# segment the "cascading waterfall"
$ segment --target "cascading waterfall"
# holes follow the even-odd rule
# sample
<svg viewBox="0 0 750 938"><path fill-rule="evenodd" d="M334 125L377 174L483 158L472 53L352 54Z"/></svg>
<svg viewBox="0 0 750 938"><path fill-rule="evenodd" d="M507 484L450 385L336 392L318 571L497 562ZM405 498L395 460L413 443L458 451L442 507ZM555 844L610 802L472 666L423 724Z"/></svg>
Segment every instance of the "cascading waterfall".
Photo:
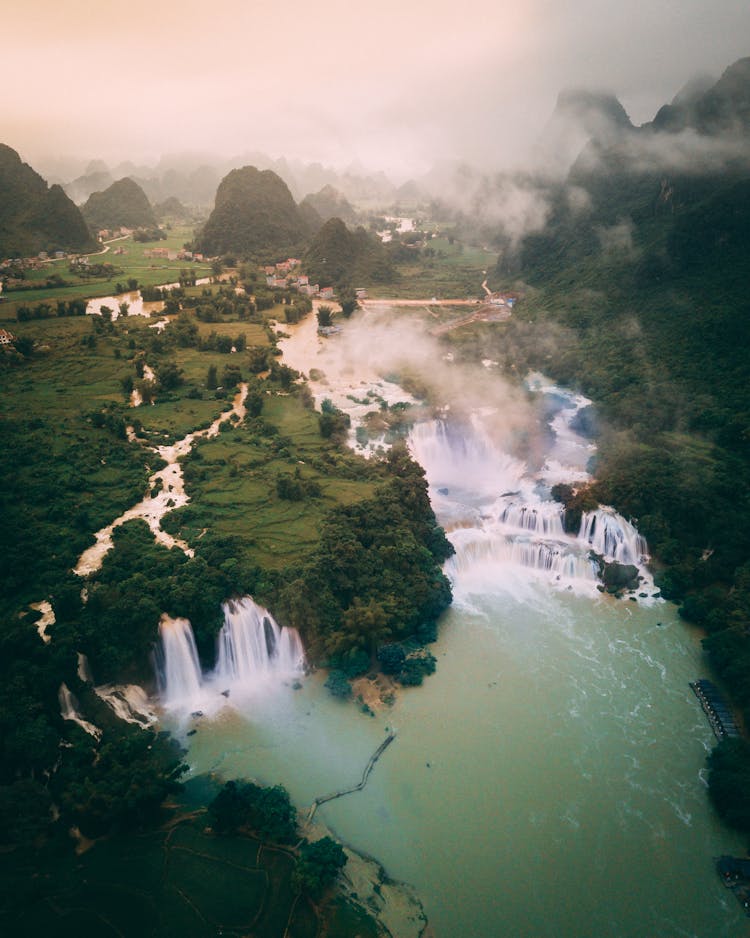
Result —
<svg viewBox="0 0 750 938"><path fill-rule="evenodd" d="M591 545L592 549L607 560L625 564L640 565L648 559L648 551L646 542L633 525L628 522L610 508L601 507L595 511L583 513L579 534L581 540Z"/></svg>
<svg viewBox="0 0 750 938"><path fill-rule="evenodd" d="M497 521L509 528L513 528L543 537L564 538L563 524L563 506L555 502L541 502L535 505L512 502L501 506Z"/></svg>
<svg viewBox="0 0 750 938"><path fill-rule="evenodd" d="M172 619L164 614L160 623L160 644L155 657L157 680L163 705L168 709L186 712L213 710L225 705L229 699L241 698L261 688L266 689L283 685L289 677L303 673L305 663L303 646L297 630L279 626L267 610L259 606L249 597L223 604L224 623L217 639L217 661L214 671L202 673L191 625L187 619Z"/></svg>
<svg viewBox="0 0 750 938"><path fill-rule="evenodd" d="M574 543L534 540L523 540L507 533L467 529L454 531L451 538L457 553L446 564L446 572L456 581L463 574L481 565L486 568L514 565L526 568L529 573L545 574L552 583L564 581L569 586L571 580L596 585L596 562L585 554L576 553Z"/></svg>
<svg viewBox="0 0 750 938"><path fill-rule="evenodd" d="M481 496L491 493L499 493L517 489L523 478L526 468L524 463L498 448L494 443L477 416L473 415L470 421L459 423L443 420L429 421L415 425L409 437L409 445L414 457L426 470L431 483L437 489L447 489L449 494L452 489Z"/></svg>
<svg viewBox="0 0 750 938"><path fill-rule="evenodd" d="M545 395L549 415L546 459L537 471L531 472L525 463L506 452L494 442L483 423L483 416L476 413L460 422L439 420L415 425L409 441L413 456L425 467L436 513L446 528L457 553L445 565L458 601L467 593L493 592L504 589L517 592L525 579L542 578L556 587L594 595L600 585L598 556L607 561L638 566L640 577L638 598L645 599L653 597L653 582L644 565L648 559L647 544L635 527L610 508L602 507L583 516L578 535L565 532L563 506L551 498L550 488L556 481L588 481L587 463L595 448L570 426L579 411L591 402L546 382L537 375L535 389Z"/></svg>
<svg viewBox="0 0 750 938"><path fill-rule="evenodd" d="M68 687L66 683L62 682L58 692L58 697L61 715L64 720L68 720L76 723L86 732L97 740L101 738L102 732L99 728L84 719L78 709L78 702Z"/></svg>
<svg viewBox="0 0 750 938"><path fill-rule="evenodd" d="M234 685L239 688L250 688L272 675L285 676L301 671L304 667L304 651L297 630L288 628L281 628L266 609L259 606L248 596L238 601L230 601L223 605L225 621L218 638L218 651L215 677L221 684Z"/></svg>

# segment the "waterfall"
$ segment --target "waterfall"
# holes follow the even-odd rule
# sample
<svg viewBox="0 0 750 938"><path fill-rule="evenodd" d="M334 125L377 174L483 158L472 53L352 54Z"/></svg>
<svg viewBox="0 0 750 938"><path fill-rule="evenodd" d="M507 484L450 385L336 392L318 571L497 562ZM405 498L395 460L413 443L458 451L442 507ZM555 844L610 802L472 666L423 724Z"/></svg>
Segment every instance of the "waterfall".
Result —
<svg viewBox="0 0 750 938"><path fill-rule="evenodd" d="M545 537L565 537L562 522L563 506L556 502L547 501L536 504L519 503L512 501L500 507L500 511L497 521L511 528Z"/></svg>
<svg viewBox="0 0 750 938"><path fill-rule="evenodd" d="M435 420L414 426L409 442L412 453L425 469L436 514L445 527L457 553L446 563L446 572L453 584L455 598L460 601L472 594L505 590L519 596L533 580L545 580L555 587L593 595L600 586L598 564L593 554L639 568L639 599L652 599L656 590L644 563L648 560L647 544L633 525L606 506L584 515L577 536L565 532L563 506L550 498L550 486L557 481L583 481L591 479L585 468L595 448L570 426L581 408L590 404L587 399L542 381L540 375L536 389L545 394L545 456L536 472L498 446L491 434L491 416L480 412L460 420Z"/></svg>
<svg viewBox="0 0 750 938"><path fill-rule="evenodd" d="M186 618L173 619L165 614L161 618L159 626L161 645L157 655L157 679L162 700L166 707L171 708L188 706L196 708L200 701L202 684L200 664L191 625Z"/></svg>
<svg viewBox="0 0 750 938"><path fill-rule="evenodd" d="M259 606L249 597L223 604L224 623L217 638L217 662L214 671L202 673L191 625L187 619L173 619L163 614L160 623L160 644L155 656L156 673L161 700L166 708L183 712L214 711L260 687L267 688L284 684L286 678L302 672L304 667L304 651L300 637L295 629L280 627L267 610Z"/></svg>
<svg viewBox="0 0 750 938"><path fill-rule="evenodd" d="M94 688L95 692L114 712L121 720L146 728L157 722L157 717L153 710L146 692L138 685L103 685Z"/></svg>
<svg viewBox="0 0 750 938"><path fill-rule="evenodd" d="M296 629L281 628L266 609L259 606L248 596L240 600L227 602L223 607L225 620L217 641L217 664L215 676L219 683L236 685L240 689L248 689L272 675L279 676L300 672L304 666L304 650Z"/></svg>
<svg viewBox="0 0 750 938"><path fill-rule="evenodd" d="M529 575L542 575L551 582L570 587L589 589L596 584L597 566L588 555L588 551L577 550L577 545L568 539L558 541L519 537L499 530L481 530L468 528L455 531L450 535L457 553L446 563L446 572L454 582L460 581L463 575L474 572L474 568L481 567L491 574L494 569L495 580L500 580L506 566L524 567Z"/></svg>
<svg viewBox="0 0 750 938"><path fill-rule="evenodd" d="M86 655L78 651L77 656L77 674L80 680L84 682L94 683L93 677L88 659Z"/></svg>
<svg viewBox="0 0 750 938"><path fill-rule="evenodd" d="M86 732L97 740L101 738L102 732L99 728L84 719L81 715L78 709L78 702L68 687L66 683L62 682L58 692L58 698L60 705L60 711L63 719L75 722Z"/></svg>
<svg viewBox="0 0 750 938"><path fill-rule="evenodd" d="M635 527L610 508L602 507L582 515L579 538L590 545L593 550L609 561L640 566L648 559L648 551L646 541L638 532Z"/></svg>
<svg viewBox="0 0 750 938"><path fill-rule="evenodd" d="M459 423L442 420L430 421L415 425L409 438L410 449L415 459L424 467L433 486L478 495L497 494L517 489L526 470L525 464L497 447L485 429L479 417L475 415L471 420Z"/></svg>

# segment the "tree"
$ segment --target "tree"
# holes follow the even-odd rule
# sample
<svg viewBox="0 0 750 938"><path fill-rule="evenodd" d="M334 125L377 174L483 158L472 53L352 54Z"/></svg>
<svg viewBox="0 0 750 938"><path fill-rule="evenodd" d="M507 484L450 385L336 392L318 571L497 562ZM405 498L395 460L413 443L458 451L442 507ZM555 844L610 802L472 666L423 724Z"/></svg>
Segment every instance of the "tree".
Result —
<svg viewBox="0 0 750 938"><path fill-rule="evenodd" d="M248 349L248 369L254 374L260 373L268 368L268 353L267 349L263 347L253 346Z"/></svg>
<svg viewBox="0 0 750 938"><path fill-rule="evenodd" d="M371 599L365 604L356 596L351 605L344 613L342 617L342 623L344 631L364 645L371 657L375 657L376 648L391 635L391 629L388 624L388 616L382 604L377 599Z"/></svg>
<svg viewBox="0 0 750 938"><path fill-rule="evenodd" d="M284 786L261 787L251 782L243 782L234 780L228 782L210 804L208 809L213 828L219 833L235 833L239 828L246 827L266 838L278 842L286 843L294 841L297 835L296 824L296 813Z"/></svg>
<svg viewBox="0 0 750 938"><path fill-rule="evenodd" d="M173 390L180 386L184 381L182 369L179 368L175 362L168 361L159 367L157 374L158 383L162 390Z"/></svg>
<svg viewBox="0 0 750 938"><path fill-rule="evenodd" d="M401 645L395 644L387 644L380 647L377 654L381 669L384 674L398 674L402 670L406 657L405 651Z"/></svg>
<svg viewBox="0 0 750 938"><path fill-rule="evenodd" d="M211 364L208 369L206 379L206 388L209 390L213 390L218 387L217 368L215 364Z"/></svg>
<svg viewBox="0 0 750 938"><path fill-rule="evenodd" d="M222 372L221 381L221 385L226 388L235 388L242 380L242 376L240 368L235 365L226 365Z"/></svg>
<svg viewBox="0 0 750 938"><path fill-rule="evenodd" d="M318 321L319 328L325 328L331 326L332 322L332 314L333 312L331 307L326 305L320 305L316 313Z"/></svg>
<svg viewBox="0 0 750 938"><path fill-rule="evenodd" d="M303 844L300 850L300 856L295 867L292 877L292 884L298 892L305 893L314 898L319 898L333 882L340 871L347 862L347 858L341 845L329 837L324 837L319 841Z"/></svg>
<svg viewBox="0 0 750 938"><path fill-rule="evenodd" d="M338 295L339 304L340 304L343 316L348 319L358 307L358 302L355 292L350 288L344 288L339 290Z"/></svg>

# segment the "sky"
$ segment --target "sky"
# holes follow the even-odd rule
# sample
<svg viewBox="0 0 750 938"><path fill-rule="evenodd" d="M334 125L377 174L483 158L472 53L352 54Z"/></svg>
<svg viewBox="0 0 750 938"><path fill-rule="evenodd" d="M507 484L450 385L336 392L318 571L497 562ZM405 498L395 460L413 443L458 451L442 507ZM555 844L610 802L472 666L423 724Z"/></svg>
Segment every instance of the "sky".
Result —
<svg viewBox="0 0 750 938"><path fill-rule="evenodd" d="M636 124L646 122L695 74L719 75L731 62L750 53L750 3L746 0L521 0L378 0L366 4L352 0L142 0L26 0L5 5L0 75L4 92L0 141L18 150L24 160L48 165L67 157L156 163L162 155L188 150L216 153L228 158L252 150L345 168L352 163L386 171L398 182L427 170L435 162L460 159L488 168L520 165L552 113L560 89L585 88L615 92Z"/></svg>

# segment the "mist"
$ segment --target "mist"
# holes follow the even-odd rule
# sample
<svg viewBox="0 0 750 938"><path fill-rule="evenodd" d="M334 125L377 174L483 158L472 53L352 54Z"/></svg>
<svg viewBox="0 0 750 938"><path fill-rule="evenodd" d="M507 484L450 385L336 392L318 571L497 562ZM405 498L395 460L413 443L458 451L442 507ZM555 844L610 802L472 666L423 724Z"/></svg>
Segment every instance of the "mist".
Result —
<svg viewBox="0 0 750 938"><path fill-rule="evenodd" d="M580 0L562 6L546 0L470 0L462 5L436 0L428 8L386 0L367 10L338 0L321 0L316 4L223 1L207 6L194 0L156 4L135 0L123 7L31 0L4 10L4 46L0 73L9 92L3 104L3 141L49 174L69 180L94 156L114 165L124 160L154 166L165 153L200 149L222 160L250 151L344 168L356 161L367 169L384 169L396 184L426 172L439 160L465 160L486 171L523 166L552 112L560 89L575 86L616 92L635 124L646 121L696 73L717 74L747 51L746 38L750 33L750 7L742 0L727 0L718 6L705 0L628 5Z"/></svg>

